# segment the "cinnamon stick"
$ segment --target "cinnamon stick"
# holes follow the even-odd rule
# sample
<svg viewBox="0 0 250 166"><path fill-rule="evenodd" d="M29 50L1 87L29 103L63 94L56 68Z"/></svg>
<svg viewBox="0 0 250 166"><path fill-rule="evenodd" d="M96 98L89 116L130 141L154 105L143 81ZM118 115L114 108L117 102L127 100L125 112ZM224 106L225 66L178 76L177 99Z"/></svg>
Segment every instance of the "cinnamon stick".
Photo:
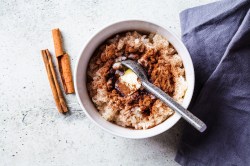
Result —
<svg viewBox="0 0 250 166"><path fill-rule="evenodd" d="M55 51L57 59L58 66L61 80L64 88L64 90L66 94L70 94L75 92L74 87L72 75L70 63L70 59L68 54L64 52L60 30L58 28L52 30L52 34L54 42Z"/></svg>
<svg viewBox="0 0 250 166"><path fill-rule="evenodd" d="M65 53L65 54L57 58L58 62L59 72L60 72L62 77L61 77L64 89L67 95L68 94L74 93L74 87L73 83L72 74L70 66L70 61L69 57L67 53Z"/></svg>
<svg viewBox="0 0 250 166"><path fill-rule="evenodd" d="M68 112L68 111L65 100L61 91L59 84L57 80L55 71L53 67L53 64L51 56L48 50L48 49L44 50L41 50L41 52L46 69L49 81L54 98L55 102L59 112L61 113L65 113Z"/></svg>
<svg viewBox="0 0 250 166"><path fill-rule="evenodd" d="M58 29L54 29L53 28L52 33L54 44L55 51L56 57L60 56L64 54L64 50L63 48L61 34L59 29L57 28Z"/></svg>

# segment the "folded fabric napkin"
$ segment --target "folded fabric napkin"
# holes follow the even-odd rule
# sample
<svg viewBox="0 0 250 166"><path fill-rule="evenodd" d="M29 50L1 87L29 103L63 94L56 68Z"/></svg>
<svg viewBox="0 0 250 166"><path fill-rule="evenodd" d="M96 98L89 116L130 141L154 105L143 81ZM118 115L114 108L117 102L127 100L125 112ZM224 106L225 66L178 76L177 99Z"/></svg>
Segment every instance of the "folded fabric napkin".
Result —
<svg viewBox="0 0 250 166"><path fill-rule="evenodd" d="M232 165L245 166L250 165L250 0L224 0L210 4L185 10L180 15L182 34L182 39L190 53L194 64L196 80L195 90L193 100L189 108L190 110L207 124L208 128L204 133L200 133L187 124L187 126L184 131L180 146L175 160L182 165L187 166L215 166Z"/></svg>

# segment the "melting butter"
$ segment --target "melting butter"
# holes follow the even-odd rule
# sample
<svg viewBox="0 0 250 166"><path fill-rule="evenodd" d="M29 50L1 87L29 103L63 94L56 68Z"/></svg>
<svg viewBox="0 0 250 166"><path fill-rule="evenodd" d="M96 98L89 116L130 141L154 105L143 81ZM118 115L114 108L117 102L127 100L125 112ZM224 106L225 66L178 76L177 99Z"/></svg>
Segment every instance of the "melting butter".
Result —
<svg viewBox="0 0 250 166"><path fill-rule="evenodd" d="M139 80L137 75L130 69L129 69L125 71L124 75L120 76L119 81L125 85L130 89L130 94L134 93L136 91L141 87L141 81Z"/></svg>

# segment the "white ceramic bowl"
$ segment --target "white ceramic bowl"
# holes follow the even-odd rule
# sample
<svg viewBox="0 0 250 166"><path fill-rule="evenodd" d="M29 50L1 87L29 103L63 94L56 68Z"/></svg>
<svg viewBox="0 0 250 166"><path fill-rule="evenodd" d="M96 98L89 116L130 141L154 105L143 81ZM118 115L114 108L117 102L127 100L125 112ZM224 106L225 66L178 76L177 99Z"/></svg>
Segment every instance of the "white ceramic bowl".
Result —
<svg viewBox="0 0 250 166"><path fill-rule="evenodd" d="M167 130L177 123L181 116L175 112L175 114L168 119L162 123L150 129L144 130L135 130L119 126L107 121L100 115L89 97L88 92L86 86L86 74L88 62L96 48L107 39L113 35L121 32L134 30L148 32L152 32L160 34L166 37L169 41L175 48L181 57L183 61L184 66L186 75L186 79L188 83L188 88L183 101L182 105L187 108L191 100L193 92L194 86L194 71L192 61L189 53L184 45L180 39L170 31L163 27L153 23L145 21L133 20L123 21L115 23L106 27L102 29L91 38L83 48L82 52L77 61L74 78L75 80L75 88L78 100L82 108L90 119L100 127L108 132L118 136L137 139L141 138L145 138L157 135Z"/></svg>

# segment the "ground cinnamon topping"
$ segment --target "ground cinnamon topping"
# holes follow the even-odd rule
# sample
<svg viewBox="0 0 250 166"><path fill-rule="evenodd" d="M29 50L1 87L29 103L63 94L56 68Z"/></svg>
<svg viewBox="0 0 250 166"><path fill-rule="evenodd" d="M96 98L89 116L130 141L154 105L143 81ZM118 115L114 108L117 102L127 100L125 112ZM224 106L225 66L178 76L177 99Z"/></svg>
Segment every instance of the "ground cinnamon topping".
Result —
<svg viewBox="0 0 250 166"><path fill-rule="evenodd" d="M87 74L88 74L88 79L87 87L93 102L100 113L105 119L118 125L135 129L146 129L151 128L161 123L173 115L174 111L153 96L142 87L133 91L119 81L126 71L127 69L123 67L120 63L122 60L131 59L136 61L142 65L147 72L150 81L167 93L177 101L181 103L185 94L187 88L187 84L185 78L185 72L182 61L174 48L167 40L167 39L157 34L144 34L136 32L128 32L126 33L119 34L109 39L98 48L91 59L89 63Z"/></svg>

